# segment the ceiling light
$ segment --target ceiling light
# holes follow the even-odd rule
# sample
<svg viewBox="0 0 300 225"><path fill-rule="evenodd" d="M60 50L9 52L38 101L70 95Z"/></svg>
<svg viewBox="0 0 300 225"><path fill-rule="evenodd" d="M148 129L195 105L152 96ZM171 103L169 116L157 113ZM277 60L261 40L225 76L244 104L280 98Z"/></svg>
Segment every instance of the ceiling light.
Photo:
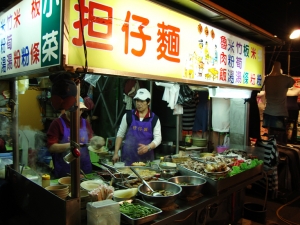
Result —
<svg viewBox="0 0 300 225"><path fill-rule="evenodd" d="M291 39L295 39L300 37L300 29L296 29L298 30L294 30L291 34L289 38Z"/></svg>

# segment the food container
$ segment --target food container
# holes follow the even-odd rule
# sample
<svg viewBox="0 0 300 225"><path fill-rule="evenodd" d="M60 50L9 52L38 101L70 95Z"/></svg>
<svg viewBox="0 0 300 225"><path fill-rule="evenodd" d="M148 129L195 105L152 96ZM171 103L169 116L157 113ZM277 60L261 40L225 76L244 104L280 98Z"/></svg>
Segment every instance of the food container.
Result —
<svg viewBox="0 0 300 225"><path fill-rule="evenodd" d="M175 169L162 169L160 175L161 178L164 179L168 179L172 177L176 176L178 171Z"/></svg>
<svg viewBox="0 0 300 225"><path fill-rule="evenodd" d="M121 216L120 215L120 207L118 203L110 199L106 200L105 200L94 202L88 202L86 206L87 210L87 224L92 225L106 224L115 225L119 225Z"/></svg>
<svg viewBox="0 0 300 225"><path fill-rule="evenodd" d="M132 204L136 204L150 208L156 211L152 214L141 218L132 218L121 212L121 220L122 222L126 222L126 224L137 225L149 222L150 221L152 221L156 219L158 215L162 212L162 210L152 205L138 199L135 199L131 201L128 201L132 203ZM121 201L120 204L122 203Z"/></svg>
<svg viewBox="0 0 300 225"><path fill-rule="evenodd" d="M45 189L63 199L66 199L67 195L68 197L69 191L69 187L66 185L52 185L54 186L49 186L45 187Z"/></svg>
<svg viewBox="0 0 300 225"><path fill-rule="evenodd" d="M97 179L99 180L92 180L84 181L80 183L80 187L84 190L89 191L91 191L97 188L102 184L105 184L103 180Z"/></svg>
<svg viewBox="0 0 300 225"><path fill-rule="evenodd" d="M253 178L256 182L258 176L259 177L263 178L263 165L259 165L251 169L245 171L241 173L234 175L234 176L216 180L196 172L196 171L188 169L181 165L178 165L178 169L180 174L182 175L191 176L197 176L206 179L207 183L203 187L202 191L204 195L219 195L226 191L227 190L243 182L251 182Z"/></svg>
<svg viewBox="0 0 300 225"><path fill-rule="evenodd" d="M48 174L43 174L42 177L42 187L44 187L44 188L48 186L50 186L50 175Z"/></svg>
<svg viewBox="0 0 300 225"><path fill-rule="evenodd" d="M127 188L129 189L125 189L115 190L113 194L113 200L117 202L129 200L135 199L136 193L137 195L138 189L136 188Z"/></svg>
<svg viewBox="0 0 300 225"><path fill-rule="evenodd" d="M186 135L185 137L185 141L186 143L190 143L191 145L193 138L192 140L192 136L190 135Z"/></svg>
<svg viewBox="0 0 300 225"><path fill-rule="evenodd" d="M140 179L136 178L128 180L127 180L116 183L117 187L121 189L134 188L138 188L142 183L142 181ZM144 177L143 179L147 182L158 181L162 181L162 179L155 177Z"/></svg>
<svg viewBox="0 0 300 225"><path fill-rule="evenodd" d="M58 179L58 183L62 185L66 185L70 187L71 185L71 177L62 177Z"/></svg>
<svg viewBox="0 0 300 225"><path fill-rule="evenodd" d="M216 151L217 149L217 153L222 153L229 148L226 146L217 146Z"/></svg>
<svg viewBox="0 0 300 225"><path fill-rule="evenodd" d="M205 147L207 144L207 139L201 138L196 138L194 137L192 142L194 146L201 147Z"/></svg>
<svg viewBox="0 0 300 225"><path fill-rule="evenodd" d="M148 183L153 190L156 191L161 190L173 192L173 194L169 196L154 196L146 194L146 192L151 190L144 184L143 184L138 187L138 191L144 201L150 204L159 208L163 208L172 205L177 199L182 190L181 186L177 185L177 184L165 181L154 181Z"/></svg>
<svg viewBox="0 0 300 225"><path fill-rule="evenodd" d="M180 197L183 198L196 196L196 195L200 194L203 188L206 183L206 179L195 176L178 176L167 179L170 182L175 183L181 186L182 190L181 194L180 192Z"/></svg>

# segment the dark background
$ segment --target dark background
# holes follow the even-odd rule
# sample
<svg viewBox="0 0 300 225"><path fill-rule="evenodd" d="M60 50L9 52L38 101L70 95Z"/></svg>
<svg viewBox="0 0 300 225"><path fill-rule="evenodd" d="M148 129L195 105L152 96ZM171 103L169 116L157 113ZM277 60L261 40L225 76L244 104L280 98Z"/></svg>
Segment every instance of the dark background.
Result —
<svg viewBox="0 0 300 225"><path fill-rule="evenodd" d="M266 47L266 54L265 69L267 74L271 71L274 61L278 61L281 62L283 71L286 75L288 72L288 54L289 44L291 44L290 76L300 76L300 38L290 41L289 36L293 30L300 29L300 0L224 0L211 0L211 2L215 3L224 8L243 18L274 35L285 42L285 46L270 47Z"/></svg>

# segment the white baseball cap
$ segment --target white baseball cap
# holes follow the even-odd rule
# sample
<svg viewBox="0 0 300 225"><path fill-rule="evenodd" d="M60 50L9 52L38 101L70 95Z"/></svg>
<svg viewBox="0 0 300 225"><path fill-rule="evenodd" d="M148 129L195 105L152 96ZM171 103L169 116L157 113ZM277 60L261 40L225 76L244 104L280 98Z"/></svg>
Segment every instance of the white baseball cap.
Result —
<svg viewBox="0 0 300 225"><path fill-rule="evenodd" d="M143 101L145 101L147 99L151 99L151 95L149 91L147 89L143 88L139 89L138 89L136 94L133 99L139 99Z"/></svg>

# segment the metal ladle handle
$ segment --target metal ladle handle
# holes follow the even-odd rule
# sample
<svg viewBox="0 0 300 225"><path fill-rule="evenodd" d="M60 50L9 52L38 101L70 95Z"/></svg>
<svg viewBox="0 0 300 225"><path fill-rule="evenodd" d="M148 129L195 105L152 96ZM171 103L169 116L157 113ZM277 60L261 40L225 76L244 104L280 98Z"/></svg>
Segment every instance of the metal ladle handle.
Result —
<svg viewBox="0 0 300 225"><path fill-rule="evenodd" d="M134 168L130 167L131 170L136 174L139 179L141 179L144 184L153 192L155 191L150 187L150 186L137 172Z"/></svg>

